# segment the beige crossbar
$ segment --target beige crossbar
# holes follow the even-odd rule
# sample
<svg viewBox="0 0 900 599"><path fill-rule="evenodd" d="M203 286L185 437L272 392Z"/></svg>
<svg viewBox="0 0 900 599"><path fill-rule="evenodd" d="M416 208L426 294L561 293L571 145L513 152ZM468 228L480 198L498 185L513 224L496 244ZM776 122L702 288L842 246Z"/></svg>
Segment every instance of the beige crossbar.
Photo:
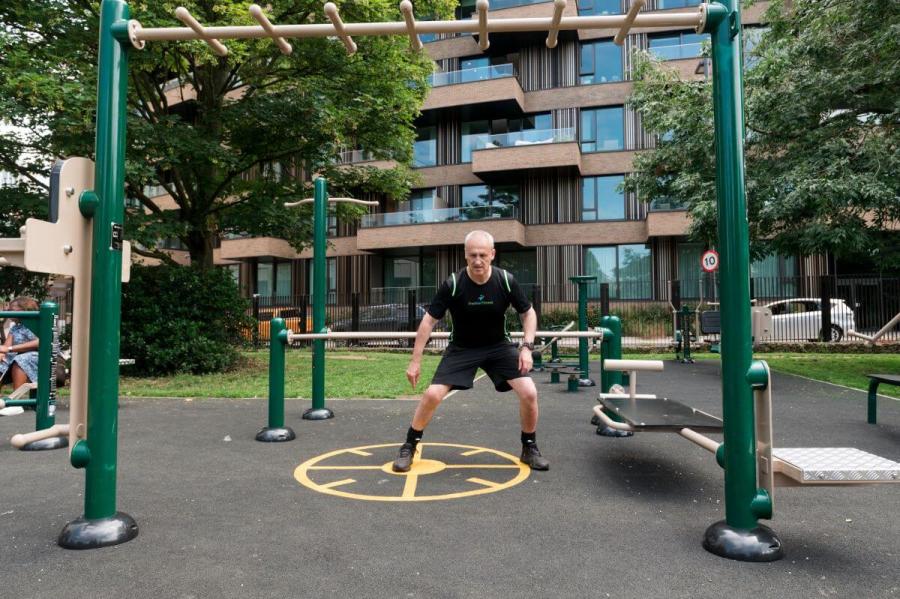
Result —
<svg viewBox="0 0 900 599"><path fill-rule="evenodd" d="M720 443L689 428L683 428L678 432L681 436L712 453L715 454L718 450Z"/></svg>
<svg viewBox="0 0 900 599"><path fill-rule="evenodd" d="M622 25L614 38L614 43L619 46L623 45L625 38L630 30L636 18L638 13L645 3L645 0L632 0L632 3Z"/></svg>
<svg viewBox="0 0 900 599"><path fill-rule="evenodd" d="M554 336L553 338L548 341L537 348L536 349L539 353L543 353L546 349L552 345L552 343L558 340L558 337ZM570 331L575 325L575 321L570 321L560 332Z"/></svg>
<svg viewBox="0 0 900 599"><path fill-rule="evenodd" d="M410 41L410 46L413 51L419 51L423 49L423 44L416 31L416 27L412 3L408 0L403 0L399 6L400 10L403 15L407 28Z"/></svg>
<svg viewBox="0 0 900 599"><path fill-rule="evenodd" d="M275 36L286 38L316 38L338 36L339 32L333 23L327 24L312 24L272 25L272 34L260 26L218 26L202 27L202 35L192 28L141 27L135 24L132 42L137 48L139 43L149 41L173 41L218 39L257 39ZM703 26L704 13L702 4L699 10L658 14L638 13L630 24L632 28L695 28ZM486 22L487 31L491 33L548 31L553 21L552 17L493 19ZM610 15L604 16L562 17L557 28L562 31L601 29L620 29L625 23L627 15ZM348 36L408 34L409 28L406 22L374 22L370 23L342 23L341 32ZM415 33L479 33L479 21L472 19L447 21L415 21Z"/></svg>
<svg viewBox="0 0 900 599"><path fill-rule="evenodd" d="M546 42L546 46L551 49L557 47L559 27L563 12L567 4L566 0L554 0L554 10L549 29L548 36Z"/></svg>
<svg viewBox="0 0 900 599"><path fill-rule="evenodd" d="M292 53L292 46L283 38L276 35L274 31L272 23L269 20L260 6L256 4L253 4L248 8L251 15L272 38L283 54L288 55Z"/></svg>
<svg viewBox="0 0 900 599"><path fill-rule="evenodd" d="M357 46L348 33L343 22L340 17L337 6L332 2L327 2L324 7L326 15L334 27L336 35L341 39L349 55L354 54L357 50Z"/></svg>
<svg viewBox="0 0 900 599"><path fill-rule="evenodd" d="M478 14L478 23L479 45L480 49L484 51L488 49L490 44L489 40L488 17L489 4L488 0L477 0L476 5L476 10Z"/></svg>
<svg viewBox="0 0 900 599"><path fill-rule="evenodd" d="M872 344L875 345L879 339L892 329L900 322L900 312L894 317L888 323L873 335L867 335L851 330L847 331L848 335L863 339Z"/></svg>
<svg viewBox="0 0 900 599"><path fill-rule="evenodd" d="M626 371L630 372L629 381L629 397L634 400L637 396L636 389L638 371L662 371L664 368L664 363L659 360L633 360L607 359L602 361L602 368L607 370Z"/></svg>
<svg viewBox="0 0 900 599"><path fill-rule="evenodd" d="M198 37L193 39L201 39L207 43L216 54L223 57L227 55L228 51L226 47L217 40L214 36L209 34L205 28L194 18L186 8L182 7L178 7L175 11L175 16L192 30Z"/></svg>
<svg viewBox="0 0 900 599"><path fill-rule="evenodd" d="M328 201L334 203L351 203L368 206L376 206L380 204L376 201L366 201L353 198L333 197L328 199ZM283 203L284 207L294 207L309 204L314 202L314 198L307 198L294 202Z"/></svg>
<svg viewBox="0 0 900 599"><path fill-rule="evenodd" d="M598 405L593 407L594 414L608 427L617 430L631 432L635 432L635 429L630 425L626 423L613 420L605 413L602 406Z"/></svg>
<svg viewBox="0 0 900 599"><path fill-rule="evenodd" d="M50 438L67 436L69 433L69 424L58 424L45 429L24 434L17 434L12 436L10 442L13 447L20 449L27 444Z"/></svg>

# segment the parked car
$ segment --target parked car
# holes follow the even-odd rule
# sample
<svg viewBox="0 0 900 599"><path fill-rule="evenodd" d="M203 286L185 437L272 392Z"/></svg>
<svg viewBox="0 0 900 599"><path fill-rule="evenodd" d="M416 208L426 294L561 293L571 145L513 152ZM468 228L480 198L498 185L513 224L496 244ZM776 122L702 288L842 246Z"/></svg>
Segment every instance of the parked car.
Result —
<svg viewBox="0 0 900 599"><path fill-rule="evenodd" d="M360 306L358 331L388 332L409 331L409 309L407 304L395 303L367 306ZM354 330L354 324L352 318L348 316L334 321L328 326L332 331L341 332ZM414 330L419 326L425 314L425 307L417 304L414 325Z"/></svg>
<svg viewBox="0 0 900 599"><path fill-rule="evenodd" d="M771 310L773 327L772 340L777 341L816 340L825 338L822 330L821 307L821 300L817 298L793 298L769 303L766 307ZM847 330L855 330L855 322L853 310L841 299L831 299L831 329L828 338L832 341L840 341Z"/></svg>

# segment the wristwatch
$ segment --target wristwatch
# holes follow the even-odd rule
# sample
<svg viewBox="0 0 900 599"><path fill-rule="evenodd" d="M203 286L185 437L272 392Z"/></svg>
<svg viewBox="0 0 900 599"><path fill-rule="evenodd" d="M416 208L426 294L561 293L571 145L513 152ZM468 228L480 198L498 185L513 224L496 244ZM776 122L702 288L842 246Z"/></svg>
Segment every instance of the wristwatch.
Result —
<svg viewBox="0 0 900 599"><path fill-rule="evenodd" d="M529 342L521 341L519 345L519 349L526 348L531 351L534 351L535 347L535 346L533 342Z"/></svg>

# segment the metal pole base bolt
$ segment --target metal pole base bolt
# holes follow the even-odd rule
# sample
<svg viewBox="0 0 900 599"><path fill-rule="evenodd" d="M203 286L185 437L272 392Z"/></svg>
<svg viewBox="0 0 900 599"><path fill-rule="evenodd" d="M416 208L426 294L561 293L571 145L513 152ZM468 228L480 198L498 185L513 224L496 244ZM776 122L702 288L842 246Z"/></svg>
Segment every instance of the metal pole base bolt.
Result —
<svg viewBox="0 0 900 599"><path fill-rule="evenodd" d="M63 548L76 550L97 548L115 545L127 542L138 536L138 525L130 515L122 512L117 512L111 517L91 520L80 518L68 523L59 535L58 544Z"/></svg>
<svg viewBox="0 0 900 599"><path fill-rule="evenodd" d="M774 531L762 524L750 530L738 529L728 525L724 520L711 525L704 534L703 545L704 549L718 556L740 561L755 562L763 562L774 561L784 558L783 544Z"/></svg>
<svg viewBox="0 0 900 599"><path fill-rule="evenodd" d="M50 450L68 447L68 437L51 437L49 438L43 439L26 444L19 449L22 451L37 451Z"/></svg>
<svg viewBox="0 0 900 599"><path fill-rule="evenodd" d="M268 427L262 429L255 437L256 440L262 442L285 442L294 440L296 436L293 430L288 427Z"/></svg>
<svg viewBox="0 0 900 599"><path fill-rule="evenodd" d="M305 420L326 420L334 417L333 411L327 408L309 408L303 413L302 418Z"/></svg>

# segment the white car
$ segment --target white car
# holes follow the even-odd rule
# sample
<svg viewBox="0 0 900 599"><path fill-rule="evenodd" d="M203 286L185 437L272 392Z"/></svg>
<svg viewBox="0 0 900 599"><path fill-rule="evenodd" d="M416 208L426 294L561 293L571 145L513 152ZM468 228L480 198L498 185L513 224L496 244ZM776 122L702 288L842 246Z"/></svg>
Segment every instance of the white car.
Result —
<svg viewBox="0 0 900 599"><path fill-rule="evenodd" d="M771 336L773 341L817 340L822 339L821 302L820 298L791 298L770 303L765 306L771 310L772 316L773 331ZM831 299L831 329L829 339L833 341L841 341L846 331L855 330L855 322L853 310L841 299Z"/></svg>

